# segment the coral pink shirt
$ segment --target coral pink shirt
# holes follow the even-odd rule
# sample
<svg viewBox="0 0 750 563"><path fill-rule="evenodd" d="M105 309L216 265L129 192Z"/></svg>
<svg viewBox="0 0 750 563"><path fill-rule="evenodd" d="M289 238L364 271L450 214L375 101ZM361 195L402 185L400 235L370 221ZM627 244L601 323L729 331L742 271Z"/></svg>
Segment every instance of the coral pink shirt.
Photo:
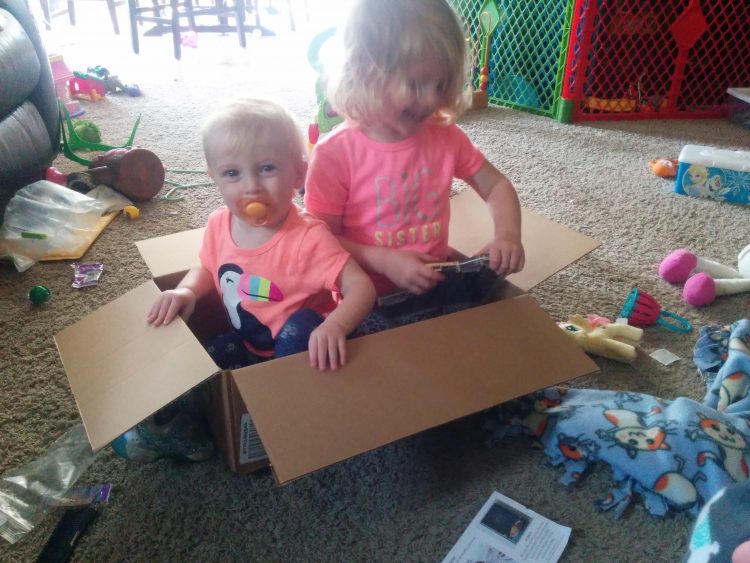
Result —
<svg viewBox="0 0 750 563"><path fill-rule="evenodd" d="M446 126L426 122L414 136L399 142L383 143L371 140L355 125L345 122L319 143L313 151L306 184L305 203L310 213L340 216L342 221L341 236L356 243L426 252L443 261L448 255L448 227L450 216L449 201L453 178L468 179L475 175L484 162L484 156L456 124ZM389 280L369 272L380 294L394 288Z"/></svg>
<svg viewBox="0 0 750 563"><path fill-rule="evenodd" d="M267 242L258 248L239 248L231 237L231 214L226 207L220 207L209 216L202 246L199 254L201 263L211 274L232 326L242 334L243 320L249 318L243 311L251 313L261 323L269 328L274 338L290 315L301 308L308 307L324 315L329 312L333 304L332 293L339 292L338 279L350 256L330 232L328 226L293 207L280 230Z"/></svg>

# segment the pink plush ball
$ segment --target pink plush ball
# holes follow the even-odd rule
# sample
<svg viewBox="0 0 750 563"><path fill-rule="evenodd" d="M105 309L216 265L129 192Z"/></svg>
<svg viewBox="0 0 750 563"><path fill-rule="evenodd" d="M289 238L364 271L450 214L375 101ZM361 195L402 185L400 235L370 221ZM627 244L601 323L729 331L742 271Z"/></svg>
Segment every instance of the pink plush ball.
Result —
<svg viewBox="0 0 750 563"><path fill-rule="evenodd" d="M681 283L686 281L697 264L697 256L686 249L677 249L664 258L659 267L658 273L661 278L671 283Z"/></svg>
<svg viewBox="0 0 750 563"><path fill-rule="evenodd" d="M702 307L710 304L716 299L716 288L715 283L712 277L705 273L698 273L688 279L683 289L683 297L686 303L696 307Z"/></svg>

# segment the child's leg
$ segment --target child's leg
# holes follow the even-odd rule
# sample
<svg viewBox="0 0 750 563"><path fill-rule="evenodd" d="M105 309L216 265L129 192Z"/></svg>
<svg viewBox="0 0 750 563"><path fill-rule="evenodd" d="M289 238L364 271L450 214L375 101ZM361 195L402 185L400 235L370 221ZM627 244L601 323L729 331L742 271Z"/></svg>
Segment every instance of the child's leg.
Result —
<svg viewBox="0 0 750 563"><path fill-rule="evenodd" d="M292 314L283 325L276 338L275 345L275 357L281 357L305 351L308 349L309 338L312 331L323 322L323 318L319 313L307 308L303 308Z"/></svg>
<svg viewBox="0 0 750 563"><path fill-rule="evenodd" d="M241 335L235 331L232 330L215 338L206 346L206 350L218 367L225 369L236 369L257 363L260 359L248 350Z"/></svg>

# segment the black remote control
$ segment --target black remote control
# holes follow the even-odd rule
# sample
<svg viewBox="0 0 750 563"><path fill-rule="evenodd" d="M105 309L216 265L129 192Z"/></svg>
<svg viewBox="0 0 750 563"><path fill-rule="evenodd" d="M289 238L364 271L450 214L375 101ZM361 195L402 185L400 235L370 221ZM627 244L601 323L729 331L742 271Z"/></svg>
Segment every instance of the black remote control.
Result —
<svg viewBox="0 0 750 563"><path fill-rule="evenodd" d="M56 526L43 550L37 559L37 563L65 563L69 560L78 541L98 513L98 507L94 505L89 505L84 507L67 509Z"/></svg>

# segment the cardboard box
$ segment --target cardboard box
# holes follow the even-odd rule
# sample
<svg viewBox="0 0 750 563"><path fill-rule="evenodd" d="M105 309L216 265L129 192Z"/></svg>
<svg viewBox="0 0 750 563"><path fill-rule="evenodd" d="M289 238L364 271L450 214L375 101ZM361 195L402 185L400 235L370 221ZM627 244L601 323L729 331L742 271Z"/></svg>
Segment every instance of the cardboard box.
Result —
<svg viewBox="0 0 750 563"><path fill-rule="evenodd" d="M217 296L200 302L188 326L179 320L166 327L154 328L145 321L148 309L161 289L175 286L186 270L196 264L203 229L142 241L137 246L155 277L57 334L55 340L92 447L98 449L186 391L214 376L208 387L215 438L232 470L241 473L257 468L247 436L250 423L255 422L278 483L283 483L413 434L477 412L541 388L596 371L597 366L524 291L598 246L597 242L524 209L524 239L528 264L522 273L509 277L496 301L461 312L350 340L348 365L335 372L320 372L309 367L307 352L232 371L220 372L199 343L228 326ZM467 254L475 253L488 239L493 228L484 204L471 189L452 199L451 245Z"/></svg>

